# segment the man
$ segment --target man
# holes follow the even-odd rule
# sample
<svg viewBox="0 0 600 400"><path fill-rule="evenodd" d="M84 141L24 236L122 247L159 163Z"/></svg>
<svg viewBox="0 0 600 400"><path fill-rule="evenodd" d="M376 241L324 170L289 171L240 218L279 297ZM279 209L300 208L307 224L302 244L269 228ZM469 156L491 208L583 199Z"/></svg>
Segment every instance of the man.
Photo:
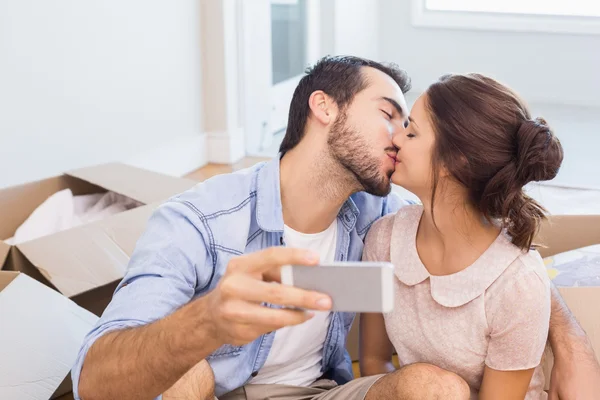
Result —
<svg viewBox="0 0 600 400"><path fill-rule="evenodd" d="M276 398L325 400L358 399L465 398L469 391L453 375L430 366L414 365L384 376L352 379L351 364L345 349L345 339L353 320L353 314L330 312L331 300L323 295L271 283L278 280L279 266L294 263L315 265L319 262L360 260L364 237L372 223L383 215L397 211L403 202L389 194L396 150L390 138L407 123L407 107L403 94L411 87L407 75L399 69L355 57L324 58L300 81L292 100L287 132L281 147L282 157L238 173L218 176L167 202L156 211L136 248L127 273L97 326L87 337L73 371L75 397L86 400L114 398L123 399L149 399L163 394L165 399L213 399L213 393L222 400ZM570 349L577 348L585 359L590 356L589 346L564 306L553 308L551 339L557 356L556 381L565 383L559 390L580 390L581 380L594 374L593 363L588 368L574 367ZM316 310L314 315L279 305Z"/></svg>

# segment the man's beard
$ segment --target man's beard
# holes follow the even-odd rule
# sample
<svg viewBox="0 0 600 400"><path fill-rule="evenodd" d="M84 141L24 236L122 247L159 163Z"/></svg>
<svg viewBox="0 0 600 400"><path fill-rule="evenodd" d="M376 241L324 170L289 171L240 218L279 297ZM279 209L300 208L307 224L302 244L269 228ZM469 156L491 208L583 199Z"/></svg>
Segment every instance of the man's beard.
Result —
<svg viewBox="0 0 600 400"><path fill-rule="evenodd" d="M377 158L372 156L368 145L361 134L347 125L347 117L345 112L339 115L333 125L328 140L328 144L330 153L336 161L340 163L345 169L352 173L357 181L365 192L378 196L385 196L389 194L391 190L390 178L394 171L392 169L386 176L380 172L380 162Z"/></svg>

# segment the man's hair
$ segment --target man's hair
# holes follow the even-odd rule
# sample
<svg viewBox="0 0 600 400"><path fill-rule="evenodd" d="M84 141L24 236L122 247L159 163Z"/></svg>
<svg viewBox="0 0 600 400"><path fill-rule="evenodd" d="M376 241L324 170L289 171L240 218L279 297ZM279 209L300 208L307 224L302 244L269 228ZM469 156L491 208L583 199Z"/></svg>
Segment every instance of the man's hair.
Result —
<svg viewBox="0 0 600 400"><path fill-rule="evenodd" d="M327 56L318 61L314 66L306 70L306 74L300 81L294 92L290 105L288 123L285 136L280 147L280 152L283 154L296 146L304 136L306 124L310 112L309 99L313 92L321 90L333 99L342 113L352 101L355 95L367 87L368 83L362 71L362 67L370 67L380 70L392 78L399 86L404 94L411 88L410 79L405 71L394 64L385 64L362 58L351 56Z"/></svg>

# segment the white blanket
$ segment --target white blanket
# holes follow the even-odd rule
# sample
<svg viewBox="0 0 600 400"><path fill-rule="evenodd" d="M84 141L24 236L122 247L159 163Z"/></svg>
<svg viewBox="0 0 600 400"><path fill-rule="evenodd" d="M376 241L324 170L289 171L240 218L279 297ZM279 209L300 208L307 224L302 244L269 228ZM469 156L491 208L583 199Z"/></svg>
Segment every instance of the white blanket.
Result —
<svg viewBox="0 0 600 400"><path fill-rule="evenodd" d="M129 198L113 192L86 195L74 196L69 188L54 194L34 210L30 216L17 230L12 238L8 239L6 243L14 245L39 238L87 223L93 222L124 211L137 207L143 204Z"/></svg>

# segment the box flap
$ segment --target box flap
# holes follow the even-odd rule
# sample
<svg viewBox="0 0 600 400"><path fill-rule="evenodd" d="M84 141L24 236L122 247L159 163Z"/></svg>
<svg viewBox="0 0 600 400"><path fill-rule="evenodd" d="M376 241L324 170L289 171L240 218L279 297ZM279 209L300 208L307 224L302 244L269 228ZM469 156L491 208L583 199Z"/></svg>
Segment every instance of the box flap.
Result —
<svg viewBox="0 0 600 400"><path fill-rule="evenodd" d="M31 214L39 205L46 201L48 197L57 192L68 188L72 190L73 194L77 195L93 193L101 193L103 189L84 181L65 175L60 176L11 187L0 190L0 227L0 239L5 240L13 236L16 230Z"/></svg>
<svg viewBox="0 0 600 400"><path fill-rule="evenodd" d="M194 186L197 182L189 179L170 176L120 163L110 163L79 169L67 172L68 175L81 179L146 204L152 203L165 200Z"/></svg>
<svg viewBox="0 0 600 400"><path fill-rule="evenodd" d="M114 215L104 220L78 227L18 245L17 247L34 266L62 293L66 296L71 297L121 279L124 275L131 255L139 238L145 230L147 221L159 203L155 203Z"/></svg>
<svg viewBox="0 0 600 400"><path fill-rule="evenodd" d="M15 271L0 271L0 292L10 284L20 273Z"/></svg>
<svg viewBox="0 0 600 400"><path fill-rule="evenodd" d="M8 256L11 246L4 242L0 240L0 270L2 269Z"/></svg>
<svg viewBox="0 0 600 400"><path fill-rule="evenodd" d="M538 250L543 257L547 257L564 252L597 244L600 244L600 215L552 215L542 225L538 236L535 241L544 245Z"/></svg>
<svg viewBox="0 0 600 400"><path fill-rule="evenodd" d="M2 359L0 366L0 399L49 399L66 376L74 363L80 347L86 334L92 329L98 318L55 291L43 285L24 274L17 274L9 285L0 292L0 320L2 324L0 331L0 352ZM0 276L8 273L0 271Z"/></svg>

